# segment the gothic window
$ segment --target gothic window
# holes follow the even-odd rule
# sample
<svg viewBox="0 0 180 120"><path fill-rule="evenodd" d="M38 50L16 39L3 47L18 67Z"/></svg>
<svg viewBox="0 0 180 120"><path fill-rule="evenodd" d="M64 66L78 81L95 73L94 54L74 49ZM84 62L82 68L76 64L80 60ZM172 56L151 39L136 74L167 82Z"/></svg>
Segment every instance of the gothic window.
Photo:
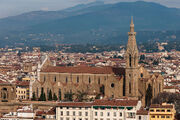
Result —
<svg viewBox="0 0 180 120"><path fill-rule="evenodd" d="M68 83L68 77L66 77L66 83Z"/></svg>
<svg viewBox="0 0 180 120"><path fill-rule="evenodd" d="M131 68L132 64L132 59L130 53L129 55L129 65Z"/></svg>
<svg viewBox="0 0 180 120"><path fill-rule="evenodd" d="M131 82L129 82L129 94L131 94Z"/></svg>
<svg viewBox="0 0 180 120"><path fill-rule="evenodd" d="M141 79L143 77L143 73L141 73Z"/></svg>
<svg viewBox="0 0 180 120"><path fill-rule="evenodd" d="M54 82L56 82L56 75L54 78Z"/></svg>
<svg viewBox="0 0 180 120"><path fill-rule="evenodd" d="M44 76L44 83L46 80L46 76Z"/></svg>
<svg viewBox="0 0 180 120"><path fill-rule="evenodd" d="M100 86L100 76L98 79L98 83Z"/></svg>
<svg viewBox="0 0 180 120"><path fill-rule="evenodd" d="M134 62L134 66L136 66L136 55L135 53Z"/></svg>
<svg viewBox="0 0 180 120"><path fill-rule="evenodd" d="M77 83L79 83L79 76L77 76Z"/></svg>
<svg viewBox="0 0 180 120"><path fill-rule="evenodd" d="M89 85L91 82L91 78L89 76Z"/></svg>
<svg viewBox="0 0 180 120"><path fill-rule="evenodd" d="M39 95L38 87L36 93L37 91L37 98Z"/></svg>

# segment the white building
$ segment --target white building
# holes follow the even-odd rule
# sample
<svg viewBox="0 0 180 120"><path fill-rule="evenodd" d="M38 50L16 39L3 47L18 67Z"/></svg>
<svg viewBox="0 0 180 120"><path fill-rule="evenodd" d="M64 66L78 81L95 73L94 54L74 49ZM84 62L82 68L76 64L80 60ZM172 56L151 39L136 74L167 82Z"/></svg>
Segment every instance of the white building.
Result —
<svg viewBox="0 0 180 120"><path fill-rule="evenodd" d="M23 107L22 108L17 110L17 112L10 112L9 114L5 114L4 116L0 118L0 120L33 120L33 119L35 115L31 105L29 108L29 106L25 106Z"/></svg>
<svg viewBox="0 0 180 120"><path fill-rule="evenodd" d="M57 107L56 108L56 119L59 120L136 120L136 113L141 107L141 101L133 100L97 100L93 102L65 102L59 103Z"/></svg>

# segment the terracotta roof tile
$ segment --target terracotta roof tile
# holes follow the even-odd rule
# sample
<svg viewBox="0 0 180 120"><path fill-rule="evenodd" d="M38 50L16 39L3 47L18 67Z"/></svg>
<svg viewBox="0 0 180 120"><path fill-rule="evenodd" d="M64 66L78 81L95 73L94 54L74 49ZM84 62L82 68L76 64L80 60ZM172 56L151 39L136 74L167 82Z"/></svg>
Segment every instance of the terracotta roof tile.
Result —
<svg viewBox="0 0 180 120"><path fill-rule="evenodd" d="M84 73L99 74L109 74L124 75L125 73L125 69L123 68L107 67L93 67L85 66L69 67L49 66L48 67L42 70L41 72L50 72L65 73Z"/></svg>

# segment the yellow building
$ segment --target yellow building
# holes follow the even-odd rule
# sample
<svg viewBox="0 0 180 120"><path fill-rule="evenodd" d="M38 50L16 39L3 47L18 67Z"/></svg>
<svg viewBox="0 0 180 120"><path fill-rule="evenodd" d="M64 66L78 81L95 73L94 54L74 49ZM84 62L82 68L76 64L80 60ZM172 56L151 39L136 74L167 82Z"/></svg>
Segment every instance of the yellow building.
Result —
<svg viewBox="0 0 180 120"><path fill-rule="evenodd" d="M16 84L16 99L22 100L26 100L29 99L29 82L23 81L18 81Z"/></svg>
<svg viewBox="0 0 180 120"><path fill-rule="evenodd" d="M174 120L175 118L175 112L176 114L175 108L173 104L169 104L163 103L162 105L158 104L153 104L151 105L149 110L150 120Z"/></svg>

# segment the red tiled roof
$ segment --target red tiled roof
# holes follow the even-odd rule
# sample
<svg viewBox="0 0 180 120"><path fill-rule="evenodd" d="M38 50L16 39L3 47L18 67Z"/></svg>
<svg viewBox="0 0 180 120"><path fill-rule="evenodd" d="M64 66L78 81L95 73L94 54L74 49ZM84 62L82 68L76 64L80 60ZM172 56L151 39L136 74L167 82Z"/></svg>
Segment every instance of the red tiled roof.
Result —
<svg viewBox="0 0 180 120"><path fill-rule="evenodd" d="M165 105L155 104L151 104L150 108L173 108L173 105Z"/></svg>
<svg viewBox="0 0 180 120"><path fill-rule="evenodd" d="M21 86L29 86L29 82L27 81L16 81L16 85Z"/></svg>
<svg viewBox="0 0 180 120"><path fill-rule="evenodd" d="M63 103L59 103L58 106L62 106L66 107L64 106L69 107L91 107L92 105L92 103L91 102L87 103L89 102L61 102Z"/></svg>
<svg viewBox="0 0 180 120"><path fill-rule="evenodd" d="M42 70L41 72L50 72L65 73L84 73L99 74L112 74L121 75L125 74L125 69L123 68L106 67L93 67L85 66L69 67L49 66L48 67Z"/></svg>
<svg viewBox="0 0 180 120"><path fill-rule="evenodd" d="M58 106L69 107L84 107L99 106L136 106L138 102L138 100L96 100L93 102L63 102L58 104Z"/></svg>
<svg viewBox="0 0 180 120"><path fill-rule="evenodd" d="M93 105L100 106L104 105L109 106L136 106L138 102L138 100L95 100L93 104Z"/></svg>
<svg viewBox="0 0 180 120"><path fill-rule="evenodd" d="M143 108L141 108L141 109L137 111L136 115L148 115L148 111L147 111Z"/></svg>

